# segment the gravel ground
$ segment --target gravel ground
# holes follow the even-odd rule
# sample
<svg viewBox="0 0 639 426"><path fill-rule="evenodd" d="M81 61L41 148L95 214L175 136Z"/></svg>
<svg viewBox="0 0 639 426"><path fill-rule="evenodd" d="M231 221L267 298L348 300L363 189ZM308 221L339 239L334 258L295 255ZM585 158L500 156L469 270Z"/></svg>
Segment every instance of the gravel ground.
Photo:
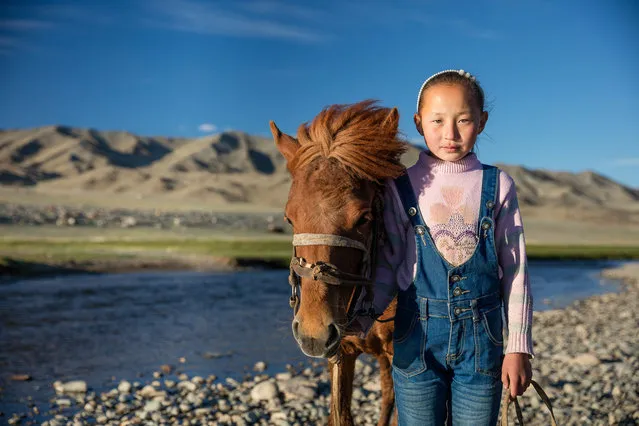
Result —
<svg viewBox="0 0 639 426"><path fill-rule="evenodd" d="M62 227L130 228L141 227L154 227L160 229L171 229L177 227L186 227L210 229L235 230L258 230L276 232L282 232L286 231L281 215L276 216L271 213L223 212L187 211L177 211L173 212L156 210L117 209L95 208L80 208L61 205L40 206L5 203L0 202L0 224L7 225L54 225Z"/></svg>

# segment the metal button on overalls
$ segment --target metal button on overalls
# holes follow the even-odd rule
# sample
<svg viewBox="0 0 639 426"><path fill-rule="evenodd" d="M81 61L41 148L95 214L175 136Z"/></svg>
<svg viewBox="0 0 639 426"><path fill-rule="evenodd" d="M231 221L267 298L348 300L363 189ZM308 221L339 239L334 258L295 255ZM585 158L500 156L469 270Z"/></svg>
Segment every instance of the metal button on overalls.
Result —
<svg viewBox="0 0 639 426"><path fill-rule="evenodd" d="M462 289L458 287L456 287L453 291L453 296L460 296L462 293Z"/></svg>
<svg viewBox="0 0 639 426"><path fill-rule="evenodd" d="M462 309L458 307L457 306L454 310L454 314L457 315L459 315L462 311Z"/></svg>
<svg viewBox="0 0 639 426"><path fill-rule="evenodd" d="M489 200L486 204L487 208L492 209L494 207L495 203L491 200Z"/></svg>
<svg viewBox="0 0 639 426"><path fill-rule="evenodd" d="M416 208L414 207L410 207L408 210L408 214L411 216L415 216L417 212Z"/></svg>
<svg viewBox="0 0 639 426"><path fill-rule="evenodd" d="M487 230L491 228L491 224L488 222L484 222L482 225L482 229Z"/></svg>
<svg viewBox="0 0 639 426"><path fill-rule="evenodd" d="M461 277L458 275L452 275L451 278L452 282L456 282L455 283L460 281Z"/></svg>

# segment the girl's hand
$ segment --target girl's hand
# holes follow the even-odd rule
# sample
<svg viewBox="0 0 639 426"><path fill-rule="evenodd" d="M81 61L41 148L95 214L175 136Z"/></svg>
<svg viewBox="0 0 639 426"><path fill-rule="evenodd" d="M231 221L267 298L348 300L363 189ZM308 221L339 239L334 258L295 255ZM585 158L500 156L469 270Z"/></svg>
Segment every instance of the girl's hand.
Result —
<svg viewBox="0 0 639 426"><path fill-rule="evenodd" d="M532 370L528 354L524 353L509 353L505 355L502 365L502 382L505 388L510 390L511 397L515 397L523 394L530 384L530 380L532 379Z"/></svg>

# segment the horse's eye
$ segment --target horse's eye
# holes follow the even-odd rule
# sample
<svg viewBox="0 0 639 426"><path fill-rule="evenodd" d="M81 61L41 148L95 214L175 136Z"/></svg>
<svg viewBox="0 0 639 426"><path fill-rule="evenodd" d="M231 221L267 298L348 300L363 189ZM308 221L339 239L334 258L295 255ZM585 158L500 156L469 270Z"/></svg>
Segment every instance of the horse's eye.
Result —
<svg viewBox="0 0 639 426"><path fill-rule="evenodd" d="M284 216L285 221L290 225L293 226L293 224L291 220L286 216Z"/></svg>
<svg viewBox="0 0 639 426"><path fill-rule="evenodd" d="M359 218L355 225L355 228L361 227L367 224L372 221L372 214L371 216L370 212L366 212Z"/></svg>

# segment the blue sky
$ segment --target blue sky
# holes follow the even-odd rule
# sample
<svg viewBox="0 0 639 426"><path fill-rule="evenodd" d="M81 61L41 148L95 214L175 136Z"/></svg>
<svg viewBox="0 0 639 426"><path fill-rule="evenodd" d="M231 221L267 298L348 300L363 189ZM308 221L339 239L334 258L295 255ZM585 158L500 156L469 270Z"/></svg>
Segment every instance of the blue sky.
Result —
<svg viewBox="0 0 639 426"><path fill-rule="evenodd" d="M342 0L336 1L255 0L217 1L192 0L34 1L4 0L0 8L0 128L24 128L55 124L111 130L126 130L136 134L192 137L232 129L269 136L268 121L274 119L283 131L294 133L298 125L313 118L324 106L373 98L388 106L397 106L401 115L400 128L413 143L419 140L412 122L417 92L424 79L443 68L463 68L475 74L483 86L489 102L490 120L478 143L480 160L487 163L502 162L536 168L573 171L594 170L632 187L639 187L639 4L633 0L607 1L488 0L475 2Z"/></svg>

